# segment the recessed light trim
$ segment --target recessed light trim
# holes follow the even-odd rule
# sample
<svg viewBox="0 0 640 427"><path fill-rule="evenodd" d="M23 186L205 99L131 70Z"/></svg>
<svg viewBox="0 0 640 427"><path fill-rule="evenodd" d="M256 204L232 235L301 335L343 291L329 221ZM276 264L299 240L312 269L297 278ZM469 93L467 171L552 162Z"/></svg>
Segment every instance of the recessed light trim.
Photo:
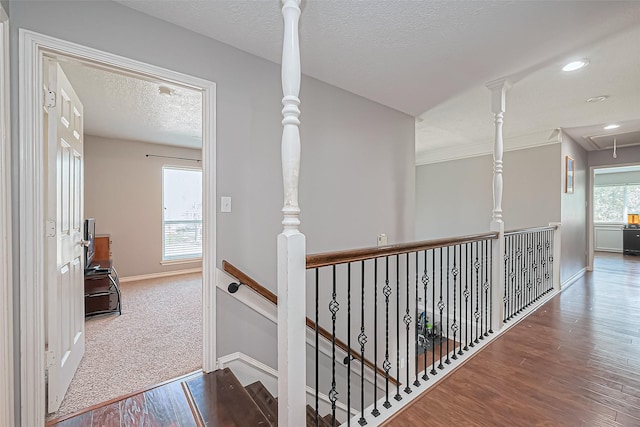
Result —
<svg viewBox="0 0 640 427"><path fill-rule="evenodd" d="M589 98L585 101L588 103L597 103L602 102L608 99L608 96L604 95L600 96L598 96Z"/></svg>
<svg viewBox="0 0 640 427"><path fill-rule="evenodd" d="M609 124L602 129L606 130L610 130L619 128L621 126L618 124Z"/></svg>
<svg viewBox="0 0 640 427"><path fill-rule="evenodd" d="M590 63L589 59L585 58L582 59L576 60L575 60L568 63L563 66L562 69L563 71L568 72L575 71L581 69L585 67Z"/></svg>

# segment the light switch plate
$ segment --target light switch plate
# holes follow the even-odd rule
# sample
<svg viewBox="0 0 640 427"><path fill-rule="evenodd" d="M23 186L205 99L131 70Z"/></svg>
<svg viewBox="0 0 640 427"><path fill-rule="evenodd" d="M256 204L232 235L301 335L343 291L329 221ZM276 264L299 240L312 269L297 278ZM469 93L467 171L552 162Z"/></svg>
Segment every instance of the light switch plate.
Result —
<svg viewBox="0 0 640 427"><path fill-rule="evenodd" d="M221 199L221 207L220 209L222 213L229 213L232 211L231 206L231 197L229 196L222 196Z"/></svg>

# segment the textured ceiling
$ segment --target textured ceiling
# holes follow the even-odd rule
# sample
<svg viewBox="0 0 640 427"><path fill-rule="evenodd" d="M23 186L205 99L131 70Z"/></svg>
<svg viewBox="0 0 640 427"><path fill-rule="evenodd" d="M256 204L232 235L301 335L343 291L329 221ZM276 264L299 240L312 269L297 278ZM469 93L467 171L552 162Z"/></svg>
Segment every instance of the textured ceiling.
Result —
<svg viewBox="0 0 640 427"><path fill-rule="evenodd" d="M491 80L534 68L573 53L575 49L640 20L640 1L442 1L386 0L305 0L300 25L302 68L306 74L414 116L422 113L463 91ZM213 38L274 62L280 62L282 37L282 20L279 0L160 1L117 0L122 4Z"/></svg>
<svg viewBox="0 0 640 427"><path fill-rule="evenodd" d="M638 96L640 46L637 30L629 30L640 23L640 1L574 0L540 1L518 0L514 1L304 0L300 27L302 67L305 74L417 117L416 146L418 163L469 155L489 153L493 135L492 118L489 110L490 94L483 84L496 78L509 77L516 83L509 95L505 127L507 149L540 144L550 139L551 130L562 128L588 149L594 149L589 139L595 128L610 121L633 122L640 118ZM128 7L210 37L274 62L280 62L282 37L281 0L146 0L116 0ZM559 72L557 67L569 58L589 56L592 62L588 68L570 76ZM610 99L600 104L585 104L585 98L608 94ZM104 133L114 127L104 124L89 124ZM149 129L163 129L171 121L160 120L163 126ZM140 122L151 122L149 116Z"/></svg>
<svg viewBox="0 0 640 427"><path fill-rule="evenodd" d="M640 130L640 34L640 26L636 26L576 50L572 57L586 57L590 59L589 67L570 73L560 71L564 61L555 61L543 68L529 73L516 82L507 95L507 100L504 129L506 149L527 147L557 140L557 134L551 137L554 129L560 128L588 151L611 147L614 135L620 134L618 141L627 145L640 144L640 139L633 141L633 131ZM476 87L461 94L424 113L416 121L416 150L419 164L460 157L463 149L468 155L490 153L494 136L490 104L491 94L487 88ZM596 103L585 102L589 98L602 95L609 97L605 101ZM608 123L619 123L621 128L607 131L602 128Z"/></svg>
<svg viewBox="0 0 640 427"><path fill-rule="evenodd" d="M106 137L194 148L202 148L202 94L197 91L132 77L100 69L71 60L66 61L62 60L61 66L83 103L85 114L85 133ZM169 96L160 94L160 86L166 87L170 92Z"/></svg>

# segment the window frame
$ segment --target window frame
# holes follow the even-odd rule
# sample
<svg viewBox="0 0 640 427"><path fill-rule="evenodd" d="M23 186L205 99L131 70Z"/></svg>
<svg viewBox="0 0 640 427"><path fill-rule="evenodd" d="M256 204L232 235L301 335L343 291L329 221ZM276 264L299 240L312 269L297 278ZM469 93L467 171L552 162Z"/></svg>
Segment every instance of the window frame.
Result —
<svg viewBox="0 0 640 427"><path fill-rule="evenodd" d="M614 184L608 184L594 185L593 190L593 223L597 225L618 225L627 223L627 216L629 213L629 194L628 196L629 187L635 187L640 186L640 184L636 183L616 183ZM596 219L596 207L597 201L596 188L605 188L607 187L622 187L623 191L623 204L622 219L617 221L605 221Z"/></svg>
<svg viewBox="0 0 640 427"><path fill-rule="evenodd" d="M189 256L192 254L182 257L165 257L166 247L165 243L166 239L165 226L165 170L175 170L196 171L200 173L201 180L202 182L204 176L202 168L177 165L163 165L161 171L161 193L162 197L161 206L161 234L162 238L161 257L160 265L169 265L184 264L202 261L202 254L203 248L201 248L199 256ZM201 190L201 204L204 209L203 199L203 195ZM203 227L203 217L200 220L201 227ZM203 230L202 235L204 240L204 232Z"/></svg>

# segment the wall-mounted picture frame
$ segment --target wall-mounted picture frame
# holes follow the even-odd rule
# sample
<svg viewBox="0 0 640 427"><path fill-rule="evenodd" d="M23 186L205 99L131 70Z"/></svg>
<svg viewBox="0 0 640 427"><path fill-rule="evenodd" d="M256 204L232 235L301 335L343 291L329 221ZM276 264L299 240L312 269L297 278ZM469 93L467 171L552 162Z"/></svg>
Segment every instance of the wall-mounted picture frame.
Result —
<svg viewBox="0 0 640 427"><path fill-rule="evenodd" d="M575 169L574 160L571 156L566 156L565 161L565 192L570 194L574 192L575 180Z"/></svg>

